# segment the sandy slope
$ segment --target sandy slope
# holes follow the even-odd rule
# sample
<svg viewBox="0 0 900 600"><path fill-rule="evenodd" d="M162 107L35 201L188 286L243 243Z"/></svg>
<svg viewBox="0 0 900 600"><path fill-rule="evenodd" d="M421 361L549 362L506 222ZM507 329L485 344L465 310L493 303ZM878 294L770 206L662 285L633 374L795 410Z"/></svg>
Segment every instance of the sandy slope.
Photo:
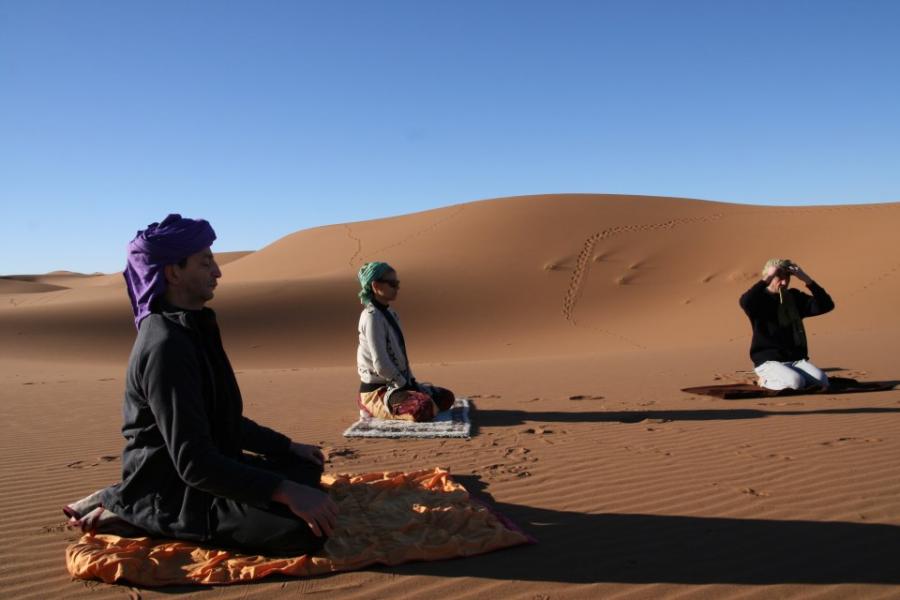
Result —
<svg viewBox="0 0 900 600"><path fill-rule="evenodd" d="M900 323L893 311L900 294L900 204L801 208L765 208L676 199L583 195L527 197L478 202L389 219L300 231L254 253L222 258L224 276L215 301L251 416L333 450L331 469L354 472L442 464L497 501L542 543L480 558L198 592L197 597L391 597L533 598L896 597L900 591L895 559L900 549L900 392L724 402L680 393L683 386L747 378L748 326L736 302L769 256L788 256L801 264L832 293L838 308L831 314L807 321L814 361L833 372L873 380L899 380ZM0 565L0 595L17 597L122 596L122 589L70 582L61 565L66 538L59 506L119 476L121 378L134 332L119 276L52 275L0 279L0 418L1 530L14 551ZM418 374L476 398L478 433L471 441L345 441L340 434L354 417L355 269L374 258L396 265L402 284L399 309Z"/></svg>

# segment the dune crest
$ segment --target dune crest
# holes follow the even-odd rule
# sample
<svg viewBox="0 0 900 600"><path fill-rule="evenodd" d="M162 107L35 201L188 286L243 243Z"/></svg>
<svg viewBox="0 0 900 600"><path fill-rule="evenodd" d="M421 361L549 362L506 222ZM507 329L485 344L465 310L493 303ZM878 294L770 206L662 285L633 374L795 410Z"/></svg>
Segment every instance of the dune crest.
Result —
<svg viewBox="0 0 900 600"><path fill-rule="evenodd" d="M900 220L900 204L805 207L762 207L673 198L579 194L532 196L480 201L392 218L320 227L291 234L256 252L217 254L224 274L213 306L226 324L227 346L238 365L340 365L352 362L357 312L355 272L364 261L385 260L396 266L404 283L397 306L413 341L411 351L416 360L479 360L534 356L624 352L746 342L746 321L736 304L738 296L756 279L761 264L772 255L787 256L799 262L835 296L841 311L813 322L812 332L826 334L893 323L887 304L870 302L872 295L898 295L900 267L894 233ZM133 334L123 287L118 273L96 277L60 274L32 278L30 282L60 287L24 289L25 281L1 281L0 332L21 336L25 343L14 348L18 357L77 354L87 360L121 358L129 349ZM54 330L67 333L64 342L42 343Z"/></svg>

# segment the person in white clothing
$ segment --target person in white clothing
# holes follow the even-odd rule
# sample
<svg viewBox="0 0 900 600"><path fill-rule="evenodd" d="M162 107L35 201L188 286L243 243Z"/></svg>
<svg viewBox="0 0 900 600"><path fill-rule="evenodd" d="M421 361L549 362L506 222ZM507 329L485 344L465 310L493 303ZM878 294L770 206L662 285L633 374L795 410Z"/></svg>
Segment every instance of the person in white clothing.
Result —
<svg viewBox="0 0 900 600"><path fill-rule="evenodd" d="M750 321L753 333L750 352L760 386L771 390L820 388L827 389L829 384L826 374L809 360L806 332L802 322L804 318L825 314L834 309L834 303L829 294L795 263L786 259L770 259L763 267L762 278L740 297L740 304ZM805 284L811 295L789 287L792 275Z"/></svg>
<svg viewBox="0 0 900 600"><path fill-rule="evenodd" d="M389 306L397 297L400 285L396 270L384 262L369 262L361 267L358 274L361 289L358 295L363 306L358 325L359 343L357 353L358 372L360 377L359 404L361 415L385 419L409 420L418 422L431 420L441 411L451 408L455 400L454 393L447 389L416 381L409 364L405 340L397 313Z"/></svg>

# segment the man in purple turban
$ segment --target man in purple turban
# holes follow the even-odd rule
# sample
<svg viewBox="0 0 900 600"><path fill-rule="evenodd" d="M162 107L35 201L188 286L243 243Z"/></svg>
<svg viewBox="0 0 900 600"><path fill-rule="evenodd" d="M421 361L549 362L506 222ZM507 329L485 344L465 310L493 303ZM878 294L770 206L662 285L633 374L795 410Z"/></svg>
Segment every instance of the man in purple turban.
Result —
<svg viewBox="0 0 900 600"><path fill-rule="evenodd" d="M178 263L182 269L188 257L211 246L216 237L215 232L206 220L196 220L183 218L177 214L170 214L160 223L152 223L144 230L138 231L136 236L128 245L128 256L124 276L135 319L135 325L139 329L141 321L150 314L153 302L162 296L166 289L165 266Z"/></svg>
<svg viewBox="0 0 900 600"><path fill-rule="evenodd" d="M205 220L191 220L174 214L138 233L128 247L128 263L124 274L138 331L126 375L123 434L126 439L122 481L99 494L101 506L128 523L156 536L176 538L270 554L302 554L317 551L335 526L337 506L319 487L324 458L318 446L297 443L280 433L260 425L242 415L242 399L235 375L225 352L214 312L204 305L211 299L221 274L210 248L216 234Z"/></svg>

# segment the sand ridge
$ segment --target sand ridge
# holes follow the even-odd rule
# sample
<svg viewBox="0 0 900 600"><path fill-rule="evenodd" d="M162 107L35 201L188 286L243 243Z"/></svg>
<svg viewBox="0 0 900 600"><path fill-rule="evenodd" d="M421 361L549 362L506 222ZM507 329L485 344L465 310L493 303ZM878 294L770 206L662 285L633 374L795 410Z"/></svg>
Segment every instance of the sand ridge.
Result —
<svg viewBox="0 0 900 600"><path fill-rule="evenodd" d="M462 360L607 352L743 340L746 333L745 317L734 307L737 297L756 279L760 264L774 253L793 257L840 298L840 312L812 321L812 333L873 327L890 320L886 303L868 302L872 295L888 296L900 290L900 267L893 228L900 204L835 207L771 208L653 197L562 195L481 201L401 217L303 230L224 265L218 297L212 302L226 328L232 358L254 366L339 365L353 355L355 338L344 323L353 322L357 311L355 271L366 260L383 259L396 265L405 284L399 307L406 327L417 340L414 352L417 360ZM15 355L32 358L75 349L40 343L59 312L82 312L82 319L66 318L69 340L103 333L111 345L85 349L84 360L111 360L129 352L132 333L120 278L109 275L106 284L47 293L0 295L0 333L22 336ZM698 320L716 324L712 327L695 327ZM89 302L107 310L79 308Z"/></svg>

